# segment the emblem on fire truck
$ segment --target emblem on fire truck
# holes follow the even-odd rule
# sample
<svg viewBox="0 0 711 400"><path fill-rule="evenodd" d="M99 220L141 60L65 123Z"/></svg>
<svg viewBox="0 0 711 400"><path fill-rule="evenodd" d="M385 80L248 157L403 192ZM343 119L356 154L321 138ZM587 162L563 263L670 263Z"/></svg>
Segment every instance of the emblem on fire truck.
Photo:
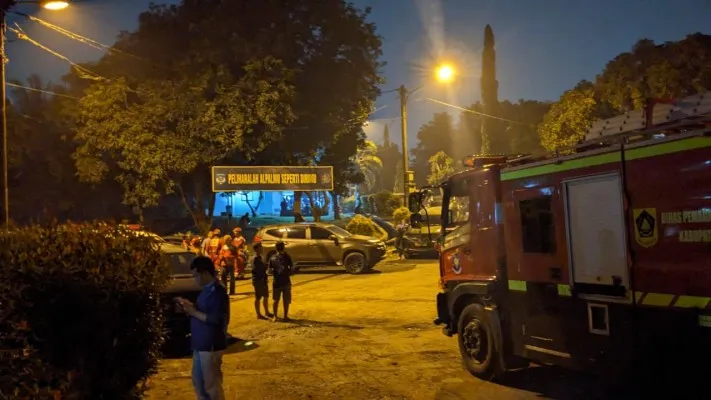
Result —
<svg viewBox="0 0 711 400"><path fill-rule="evenodd" d="M459 274L462 272L462 268L460 262L460 258L458 253L455 253L452 257L452 270L455 274Z"/></svg>
<svg viewBox="0 0 711 400"><path fill-rule="evenodd" d="M647 248L654 246L658 240L658 230L656 214L656 208L645 208L643 209L633 209L633 218L636 242L641 246Z"/></svg>

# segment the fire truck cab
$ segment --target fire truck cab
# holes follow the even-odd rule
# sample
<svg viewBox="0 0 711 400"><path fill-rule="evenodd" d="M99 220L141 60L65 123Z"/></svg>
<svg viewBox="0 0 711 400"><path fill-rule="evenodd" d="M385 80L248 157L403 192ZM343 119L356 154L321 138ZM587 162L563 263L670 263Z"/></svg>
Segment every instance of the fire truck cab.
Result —
<svg viewBox="0 0 711 400"><path fill-rule="evenodd" d="M581 143L569 151L537 156L471 156L464 160L466 169L447 178L440 186L443 194L440 259L440 292L437 296L437 323L447 336L456 335L464 365L472 375L491 380L509 369L522 367L531 362L557 365L585 371L624 374L633 366L645 365L660 369L685 369L700 371L711 363L711 153L711 93L662 104L651 102L645 109L595 123ZM420 222L415 213L426 195L423 191L410 194L409 205L415 226Z"/></svg>

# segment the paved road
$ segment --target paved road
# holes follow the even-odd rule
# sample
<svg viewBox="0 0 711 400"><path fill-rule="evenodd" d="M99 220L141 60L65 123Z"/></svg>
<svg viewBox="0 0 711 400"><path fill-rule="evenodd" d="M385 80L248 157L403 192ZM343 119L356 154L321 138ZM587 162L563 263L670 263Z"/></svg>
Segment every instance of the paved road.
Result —
<svg viewBox="0 0 711 400"><path fill-rule="evenodd" d="M461 367L455 338L446 338L431 322L435 313L434 297L437 292L437 264L428 260L383 261L375 273L358 276L347 275L341 271L307 270L293 277L294 300L291 315L293 323L261 321L255 319L251 283L239 282L237 295L232 298L231 334L245 340L229 348L224 360L225 385L228 399L537 399L543 398L570 399L606 398L596 392L596 385L592 378L566 373L547 367L537 367L511 373L503 384L483 382L467 374ZM150 399L193 399L189 375L190 358L164 359L159 374L151 381Z"/></svg>

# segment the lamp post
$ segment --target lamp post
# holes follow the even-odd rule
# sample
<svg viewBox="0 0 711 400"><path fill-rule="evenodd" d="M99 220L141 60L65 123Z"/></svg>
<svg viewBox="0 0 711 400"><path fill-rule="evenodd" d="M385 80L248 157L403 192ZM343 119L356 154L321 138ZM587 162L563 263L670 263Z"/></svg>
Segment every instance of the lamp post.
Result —
<svg viewBox="0 0 711 400"><path fill-rule="evenodd" d="M0 127L2 130L2 148L3 170L3 195L4 215L3 221L6 230L9 229L10 218L9 203L9 164L8 137L6 111L6 82L5 67L6 59L5 44L6 38L5 34L6 30L6 15L10 7L16 4L37 4L49 10L61 10L67 8L70 4L66 1L23 1L13 2L11 1L0 9L0 74L1 86L0 97L1 95Z"/></svg>
<svg viewBox="0 0 711 400"><path fill-rule="evenodd" d="M422 86L410 91L403 84L397 89L400 98L401 122L401 127L403 154L402 162L403 168L403 182L404 206L408 207L408 197L410 185L410 179L409 162L407 141L407 101L412 94L422 88ZM435 78L438 82L445 83L449 83L455 78L456 72L453 66L449 64L441 64L434 70Z"/></svg>

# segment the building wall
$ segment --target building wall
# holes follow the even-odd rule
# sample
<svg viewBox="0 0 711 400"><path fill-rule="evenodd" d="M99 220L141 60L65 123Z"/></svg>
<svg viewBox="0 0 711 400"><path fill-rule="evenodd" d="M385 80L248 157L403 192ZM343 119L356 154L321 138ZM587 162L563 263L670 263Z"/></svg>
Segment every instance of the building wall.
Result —
<svg viewBox="0 0 711 400"><path fill-rule="evenodd" d="M229 193L231 197L226 197L218 193L215 204L214 212L213 216L221 216L226 210L227 205L232 204L232 212L233 216L238 217L247 213L251 214L250 209L245 199L246 197L254 208L258 204L259 192L254 191L252 192L239 192ZM293 191L272 191L274 192L264 191L263 198L257 210L257 215L263 215L278 216L280 213L281 201L286 196L293 200ZM333 209L332 203L329 208L329 215L332 215Z"/></svg>

